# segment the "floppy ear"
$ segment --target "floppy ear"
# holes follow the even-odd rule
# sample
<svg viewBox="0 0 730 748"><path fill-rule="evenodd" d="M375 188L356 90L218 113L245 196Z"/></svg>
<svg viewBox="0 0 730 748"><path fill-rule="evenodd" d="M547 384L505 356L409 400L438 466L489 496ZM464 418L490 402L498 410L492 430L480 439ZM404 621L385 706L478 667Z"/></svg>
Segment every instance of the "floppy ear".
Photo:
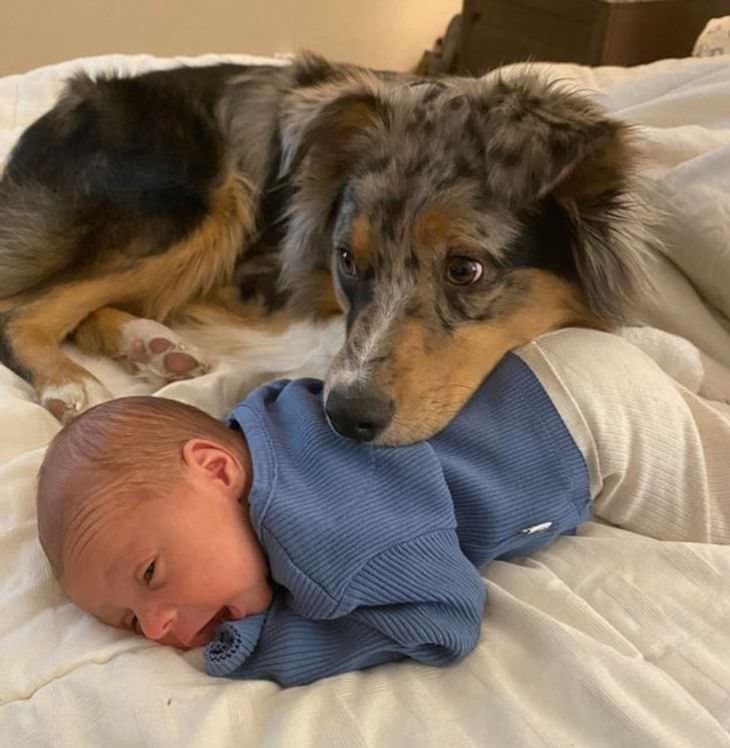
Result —
<svg viewBox="0 0 730 748"><path fill-rule="evenodd" d="M533 74L525 74L486 82L478 93L476 109L485 151L487 181L495 197L514 203L538 201L553 191L568 196L583 197L620 186L625 180L626 173L633 163L628 126L608 117L600 107L589 99Z"/></svg>
<svg viewBox="0 0 730 748"><path fill-rule="evenodd" d="M475 104L486 162L486 181L493 195L518 209L537 209L546 200L555 200L570 221L573 238L571 249L586 302L595 315L609 323L621 322L630 317L632 303L638 294L650 287L644 268L644 253L655 244L656 217L640 194L641 183L636 176L639 154L630 126L608 116L598 104L555 83L548 82L535 75L529 74L485 83Z"/></svg>
<svg viewBox="0 0 730 748"><path fill-rule="evenodd" d="M336 217L336 211L349 177L356 171L363 156L370 152L375 136L388 127L389 111L386 104L377 94L376 85L366 83L343 89L342 85L317 92L318 99L308 98L290 110L282 130L282 171L289 175L294 189L289 208L287 229L282 248L282 285L294 294L293 304L297 303L296 297L301 297L303 308L312 309L312 292L317 296L318 291L307 286L308 281L329 271L332 223Z"/></svg>
<svg viewBox="0 0 730 748"><path fill-rule="evenodd" d="M355 90L340 95L327 101L314 103L300 109L297 116L292 117L283 131L283 147L282 170L290 174L296 174L307 159L315 177L324 182L341 179L359 155L366 150L375 130L386 125L387 112L385 105L372 90Z"/></svg>

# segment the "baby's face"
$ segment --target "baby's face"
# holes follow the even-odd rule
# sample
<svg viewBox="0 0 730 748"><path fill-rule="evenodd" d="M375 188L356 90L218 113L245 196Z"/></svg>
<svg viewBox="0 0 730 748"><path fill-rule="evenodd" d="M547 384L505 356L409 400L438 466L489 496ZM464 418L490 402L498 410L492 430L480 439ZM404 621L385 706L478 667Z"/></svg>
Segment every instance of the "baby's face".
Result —
<svg viewBox="0 0 730 748"><path fill-rule="evenodd" d="M204 645L212 639L218 624L223 620L241 618L264 611L270 603L271 595L265 558L238 500L244 488L243 483L215 480L203 470L192 470L186 482L166 496L144 499L132 504L100 498L79 521L67 544L62 584L74 602L106 623L138 632L158 642L186 648Z"/></svg>

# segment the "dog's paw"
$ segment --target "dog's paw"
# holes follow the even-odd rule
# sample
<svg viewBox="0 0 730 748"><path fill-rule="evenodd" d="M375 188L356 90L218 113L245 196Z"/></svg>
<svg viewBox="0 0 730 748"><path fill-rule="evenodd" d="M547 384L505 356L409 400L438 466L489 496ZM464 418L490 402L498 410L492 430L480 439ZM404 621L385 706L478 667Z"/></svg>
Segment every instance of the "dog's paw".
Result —
<svg viewBox="0 0 730 748"><path fill-rule="evenodd" d="M119 357L131 371L156 383L192 378L208 372L209 367L199 350L182 340L177 334L167 327L150 319L138 318L126 323L123 328Z"/></svg>
<svg viewBox="0 0 730 748"><path fill-rule="evenodd" d="M64 425L84 411L100 403L111 399L112 395L99 381L93 378L88 377L81 380L69 381L62 384L48 385L41 390L40 399L42 405Z"/></svg>

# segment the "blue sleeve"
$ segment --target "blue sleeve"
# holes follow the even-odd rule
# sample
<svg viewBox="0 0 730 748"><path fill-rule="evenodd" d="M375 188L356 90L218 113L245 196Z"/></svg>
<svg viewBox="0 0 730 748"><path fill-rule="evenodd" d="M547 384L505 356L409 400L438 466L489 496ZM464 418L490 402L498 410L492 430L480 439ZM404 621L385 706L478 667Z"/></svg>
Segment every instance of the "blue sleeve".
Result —
<svg viewBox="0 0 730 748"><path fill-rule="evenodd" d="M478 643L486 592L483 582L476 569L461 553L455 533L449 530L436 532L397 546L371 560L353 581L342 603L340 617L326 620L306 619L287 606L284 593L278 594L268 611L260 616L223 624L206 651L206 666L210 674L246 679L270 679L284 686L302 685L324 677L406 658L432 665L443 665L460 660Z"/></svg>

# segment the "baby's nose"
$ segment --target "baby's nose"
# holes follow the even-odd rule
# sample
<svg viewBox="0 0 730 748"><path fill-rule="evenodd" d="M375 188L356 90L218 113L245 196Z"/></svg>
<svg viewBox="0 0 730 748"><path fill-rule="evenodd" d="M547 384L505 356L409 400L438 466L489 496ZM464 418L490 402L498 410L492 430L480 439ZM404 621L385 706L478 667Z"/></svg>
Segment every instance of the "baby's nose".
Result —
<svg viewBox="0 0 730 748"><path fill-rule="evenodd" d="M152 640L158 641L166 637L172 632L176 616L174 608L168 606L164 607L153 607L152 606L140 611L138 615L139 622L144 636Z"/></svg>

